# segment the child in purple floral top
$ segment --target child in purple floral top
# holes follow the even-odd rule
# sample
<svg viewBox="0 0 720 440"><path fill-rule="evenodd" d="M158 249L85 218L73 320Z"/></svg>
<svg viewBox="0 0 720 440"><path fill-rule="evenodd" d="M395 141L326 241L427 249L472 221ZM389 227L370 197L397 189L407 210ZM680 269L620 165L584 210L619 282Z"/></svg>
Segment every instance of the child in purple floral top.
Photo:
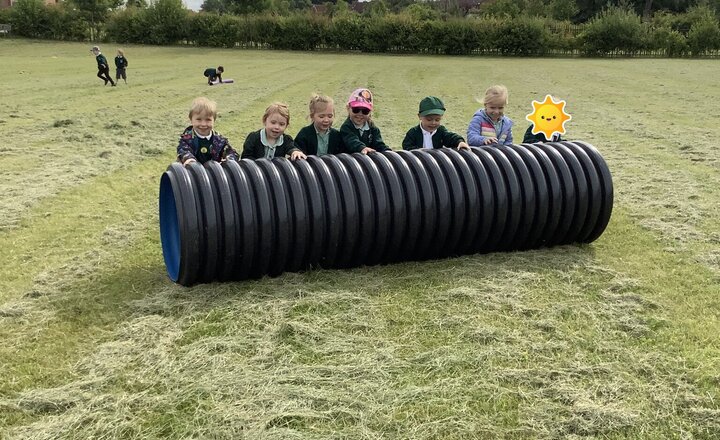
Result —
<svg viewBox="0 0 720 440"><path fill-rule="evenodd" d="M216 103L204 97L198 97L192 103L189 115L191 126L187 127L181 136L177 150L178 161L185 165L196 161L202 164L210 160L221 162L227 160L238 160L239 156L229 143L227 139L213 130L217 114Z"/></svg>

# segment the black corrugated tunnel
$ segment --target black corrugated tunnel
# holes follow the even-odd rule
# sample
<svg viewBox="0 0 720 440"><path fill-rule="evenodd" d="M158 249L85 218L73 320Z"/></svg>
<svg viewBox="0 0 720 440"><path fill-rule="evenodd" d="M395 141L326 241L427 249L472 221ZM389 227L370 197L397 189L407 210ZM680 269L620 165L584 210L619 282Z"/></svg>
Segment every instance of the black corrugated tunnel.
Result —
<svg viewBox="0 0 720 440"><path fill-rule="evenodd" d="M613 186L608 166L594 146L580 141L480 147L462 151L448 149L402 151L385 153L315 156L293 162L283 158L182 165L173 162L161 178L159 200L160 235L165 263L170 280L186 286L201 282L248 279L317 267L342 268L506 250L520 250L578 242L587 244L598 238L606 228L612 212Z"/></svg>

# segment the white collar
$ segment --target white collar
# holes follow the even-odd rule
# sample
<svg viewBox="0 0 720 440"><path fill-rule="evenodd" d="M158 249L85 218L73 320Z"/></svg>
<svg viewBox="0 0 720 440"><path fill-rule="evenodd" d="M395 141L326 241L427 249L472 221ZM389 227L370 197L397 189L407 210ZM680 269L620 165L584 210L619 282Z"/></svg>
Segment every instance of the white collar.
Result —
<svg viewBox="0 0 720 440"><path fill-rule="evenodd" d="M193 132L196 137L202 138L208 140L212 139L213 131L208 135L207 136L203 136L193 129Z"/></svg>
<svg viewBox="0 0 720 440"><path fill-rule="evenodd" d="M432 136L433 135L437 132L437 129L431 132L426 130L420 125L421 130L423 134L428 134Z"/></svg>

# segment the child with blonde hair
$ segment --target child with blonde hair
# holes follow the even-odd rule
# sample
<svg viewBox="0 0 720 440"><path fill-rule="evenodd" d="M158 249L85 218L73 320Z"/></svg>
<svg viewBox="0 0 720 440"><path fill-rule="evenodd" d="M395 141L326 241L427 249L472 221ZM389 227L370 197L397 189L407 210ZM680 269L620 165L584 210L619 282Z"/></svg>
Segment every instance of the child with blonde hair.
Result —
<svg viewBox="0 0 720 440"><path fill-rule="evenodd" d="M358 152L365 154L377 151L387 151L391 149L384 143L379 129L374 123L372 119L373 103L373 97L371 91L365 88L359 88L352 92L348 100L346 107L348 114L347 118L340 128L340 132L347 151L351 153Z"/></svg>
<svg viewBox="0 0 720 440"><path fill-rule="evenodd" d="M118 82L121 77L127 85L126 67L128 67L128 62L122 49L117 49L117 55L114 60L116 67L116 82Z"/></svg>
<svg viewBox="0 0 720 440"><path fill-rule="evenodd" d="M241 158L257 159L262 158L271 159L275 157L282 157L289 156L291 160L301 159L305 159L306 155L299 149L294 144L293 138L285 133L290 121L289 107L283 103L276 102L267 107L262 118L263 128L248 135L245 141Z"/></svg>
<svg viewBox="0 0 720 440"><path fill-rule="evenodd" d="M467 129L467 141L470 146L478 146L492 144L512 144L513 140L512 133L512 129L513 121L504 115L505 108L508 102L508 89L502 85L495 85L486 89L483 102L485 107L477 111L474 115Z"/></svg>
<svg viewBox="0 0 720 440"><path fill-rule="evenodd" d="M321 156L327 154L338 154L346 151L344 145L340 132L332 126L335 117L334 102L331 97L313 94L309 103L309 116L311 120L311 124L301 129L295 138L295 146L308 155L316 155Z"/></svg>
<svg viewBox="0 0 720 440"><path fill-rule="evenodd" d="M215 102L203 97L198 97L192 101L189 116L191 126L187 127L181 136L177 150L177 159L184 165L194 162L204 163L210 160L214 160L219 162L227 160L238 160L238 155L226 138L214 131L214 123L217 117L217 107Z"/></svg>

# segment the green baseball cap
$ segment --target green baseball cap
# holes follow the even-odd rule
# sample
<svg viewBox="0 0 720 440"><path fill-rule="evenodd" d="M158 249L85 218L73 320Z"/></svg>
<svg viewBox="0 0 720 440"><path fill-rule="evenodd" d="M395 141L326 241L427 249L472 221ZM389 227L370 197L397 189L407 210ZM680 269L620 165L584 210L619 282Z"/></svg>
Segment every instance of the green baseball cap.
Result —
<svg viewBox="0 0 720 440"><path fill-rule="evenodd" d="M443 115L445 111L445 107L443 103L439 98L432 96L428 96L421 100L419 107L419 116L436 115Z"/></svg>

